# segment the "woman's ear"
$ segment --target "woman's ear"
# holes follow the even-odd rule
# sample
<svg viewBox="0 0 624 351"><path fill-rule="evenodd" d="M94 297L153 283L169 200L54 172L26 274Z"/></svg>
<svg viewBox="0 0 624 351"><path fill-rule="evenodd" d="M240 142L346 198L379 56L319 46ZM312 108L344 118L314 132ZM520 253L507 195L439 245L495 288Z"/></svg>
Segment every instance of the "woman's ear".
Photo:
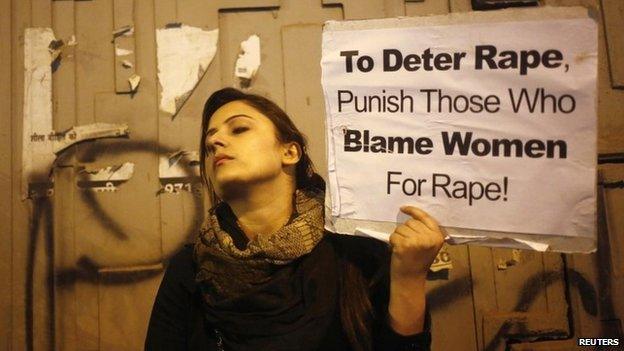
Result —
<svg viewBox="0 0 624 351"><path fill-rule="evenodd" d="M299 144L295 142L284 143L282 161L284 165L295 165L301 158L302 152L301 148Z"/></svg>

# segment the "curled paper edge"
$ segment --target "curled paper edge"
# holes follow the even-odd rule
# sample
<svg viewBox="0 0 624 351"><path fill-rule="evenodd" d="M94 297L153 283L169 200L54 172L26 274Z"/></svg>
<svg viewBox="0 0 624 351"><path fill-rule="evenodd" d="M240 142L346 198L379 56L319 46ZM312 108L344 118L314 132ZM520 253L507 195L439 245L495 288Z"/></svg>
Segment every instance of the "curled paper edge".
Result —
<svg viewBox="0 0 624 351"><path fill-rule="evenodd" d="M531 250L542 252L583 253L591 253L596 251L596 239L592 237L579 237L556 235L552 234L546 235L527 234L523 233L495 232L463 228L443 227L447 233L445 243L452 245L466 244L491 247ZM331 215L331 211L327 202L325 208L325 229L335 233L347 235L355 235L374 238L386 242L398 223L338 218ZM326 201L328 195L326 192Z"/></svg>

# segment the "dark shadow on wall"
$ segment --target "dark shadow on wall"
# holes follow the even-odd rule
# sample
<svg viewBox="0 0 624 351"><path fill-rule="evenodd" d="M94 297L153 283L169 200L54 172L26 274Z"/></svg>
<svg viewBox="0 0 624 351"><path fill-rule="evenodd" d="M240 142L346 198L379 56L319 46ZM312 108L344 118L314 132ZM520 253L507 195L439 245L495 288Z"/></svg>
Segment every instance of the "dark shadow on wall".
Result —
<svg viewBox="0 0 624 351"><path fill-rule="evenodd" d="M47 328L50 341L50 350L54 350L55 325L54 292L54 254L53 231L53 210L50 199L45 197L36 199L32 202L33 207L29 233L29 241L26 268L26 282L24 299L25 303L26 349L30 351L34 348L33 342L34 340L34 299L35 259L38 243L43 240L44 249L46 254L46 282L45 286L46 294L46 303L45 307L49 316ZM43 234L43 238L39 237Z"/></svg>
<svg viewBox="0 0 624 351"><path fill-rule="evenodd" d="M563 273L558 271L546 271L535 275L529 278L524 284L517 302L513 310L516 312L527 312L542 291L552 284L563 279ZM596 313L598 304L596 291L589 281L580 273L571 269L565 269L565 259L564 261L564 269L568 272L571 285L579 290L583 306L586 312L593 315ZM492 340L485 346L484 350L489 351L497 350L501 344L507 341L508 335L514 326L518 330L514 335L524 335L531 336L532 333L527 329L526 325L515 321L507 321L502 324ZM564 339L569 338L573 335L565 335L555 332L551 335L547 334L540 334L540 339ZM568 307L570 305L568 298ZM537 339L533 336L532 339Z"/></svg>
<svg viewBox="0 0 624 351"><path fill-rule="evenodd" d="M35 304L34 297L37 248L43 243L46 257L46 307L48 318L47 330L37 331L49 336L50 351L55 349L55 298L54 289L69 287L78 281L107 285L120 285L131 284L151 278L162 273L167 262L185 243L193 240L202 221L204 211L203 198L192 192L194 212L192 220L196 225L183 236L188 238L172 251L164 254L163 261L146 266L128 267L108 267L100 265L87 256L80 257L75 268L65 269L54 271L54 241L53 208L51 198L46 197L30 199L33 207L29 233L28 255L26 259L25 304L25 318L26 350L34 350ZM55 166L62 167L76 151L76 145L81 145L81 159L87 162L93 161L102 155L120 157L127 153L147 153L155 155L169 154L179 150L163 147L156 142L148 141L131 141L126 138L81 142L63 151L54 162ZM127 240L128 236L121 225L101 206L93 192L89 190L80 190L80 199L86 203L100 223L110 229L117 240ZM190 177L193 173L191 167L187 167L186 172ZM159 194L155 192L155 197Z"/></svg>
<svg viewBox="0 0 624 351"><path fill-rule="evenodd" d="M472 284L469 276L463 276L465 277L457 278L443 285L441 285L431 290L427 294L427 303L431 311L434 311L448 305L461 298L472 294L472 290L474 282Z"/></svg>
<svg viewBox="0 0 624 351"><path fill-rule="evenodd" d="M142 274L142 270L114 271L114 267L102 266L87 256L81 256L76 268L57 271L57 286L62 287L66 284L71 284L78 280L96 283L98 278L98 272L109 271L104 275L114 275L115 279L105 279L98 283L105 284L117 284L121 281L134 282L150 278L160 273L152 268L147 268ZM107 157L122 157L128 153L145 153L157 155L170 154L179 150L163 147L154 141L130 141L123 139L109 139L83 144L77 156L82 162L93 162L103 155ZM79 197L86 203L99 223L107 227L118 240L125 240L129 237L124 231L121 224L108 214L106 210L100 205L93 191L82 190ZM184 236L188 242L193 240L203 219L204 207L202 198L193 194L193 203L194 211L192 221L195 225ZM186 242L183 242L171 252L164 254L163 262L167 262ZM192 169L188 166L186 170L187 175L192 176Z"/></svg>

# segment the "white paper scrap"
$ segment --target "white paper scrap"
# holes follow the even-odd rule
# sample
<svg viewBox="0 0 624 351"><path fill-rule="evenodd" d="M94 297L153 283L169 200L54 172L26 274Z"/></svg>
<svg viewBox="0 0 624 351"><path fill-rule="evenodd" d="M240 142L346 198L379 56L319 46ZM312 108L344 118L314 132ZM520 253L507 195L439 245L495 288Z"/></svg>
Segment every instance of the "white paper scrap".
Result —
<svg viewBox="0 0 624 351"><path fill-rule="evenodd" d="M71 36L66 45L67 46L73 46L77 45L77 41L75 35L71 35Z"/></svg>
<svg viewBox="0 0 624 351"><path fill-rule="evenodd" d="M179 27L156 29L158 72L158 78L161 88L160 110L175 115L184 103L207 69L213 59L217 49L218 29L208 31L198 28L185 25Z"/></svg>
<svg viewBox="0 0 624 351"><path fill-rule="evenodd" d="M199 177L199 155L197 151L188 151L182 150L169 155L161 155L159 161L159 178L176 178L195 177Z"/></svg>
<svg viewBox="0 0 624 351"><path fill-rule="evenodd" d="M116 45L115 47L115 52L116 56L125 56L130 55L134 52L131 50L129 50L117 47Z"/></svg>
<svg viewBox="0 0 624 351"><path fill-rule="evenodd" d="M110 166L94 171L82 170L81 173L87 173L87 180L96 182L99 181L124 181L129 179L132 177L134 170L134 163L130 162L126 162L122 164L114 166Z"/></svg>
<svg viewBox="0 0 624 351"><path fill-rule="evenodd" d="M52 76L51 63L54 55L50 52L49 45L56 39L51 28L26 28L24 35L24 90L22 156L22 198L32 197L29 191L29 184L36 183L51 182L53 179L48 179L49 167L54 161L55 156L52 152L52 142L48 136L52 132Z"/></svg>
<svg viewBox="0 0 624 351"><path fill-rule="evenodd" d="M250 36L247 40L241 42L241 54L238 55L235 68L235 76L239 78L251 80L256 74L261 62L260 49L260 39L256 34Z"/></svg>
<svg viewBox="0 0 624 351"><path fill-rule="evenodd" d="M132 74L128 79L129 84L132 92L135 92L140 84L141 78L140 76L136 74Z"/></svg>

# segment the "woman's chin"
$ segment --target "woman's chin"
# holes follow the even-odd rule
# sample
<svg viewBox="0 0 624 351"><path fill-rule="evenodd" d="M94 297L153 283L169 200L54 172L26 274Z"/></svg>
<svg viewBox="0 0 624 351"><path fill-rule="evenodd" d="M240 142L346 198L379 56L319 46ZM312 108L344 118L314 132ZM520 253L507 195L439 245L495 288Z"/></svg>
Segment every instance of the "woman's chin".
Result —
<svg viewBox="0 0 624 351"><path fill-rule="evenodd" d="M213 184L220 186L226 186L231 183L239 183L242 181L241 176L241 172L234 169L228 169L227 167L223 167L215 170L215 172L212 177Z"/></svg>
<svg viewBox="0 0 624 351"><path fill-rule="evenodd" d="M244 192L247 187L248 182L243 180L238 177L224 177L221 179L217 178L215 183L213 183L218 189L221 198L226 198L231 197Z"/></svg>

